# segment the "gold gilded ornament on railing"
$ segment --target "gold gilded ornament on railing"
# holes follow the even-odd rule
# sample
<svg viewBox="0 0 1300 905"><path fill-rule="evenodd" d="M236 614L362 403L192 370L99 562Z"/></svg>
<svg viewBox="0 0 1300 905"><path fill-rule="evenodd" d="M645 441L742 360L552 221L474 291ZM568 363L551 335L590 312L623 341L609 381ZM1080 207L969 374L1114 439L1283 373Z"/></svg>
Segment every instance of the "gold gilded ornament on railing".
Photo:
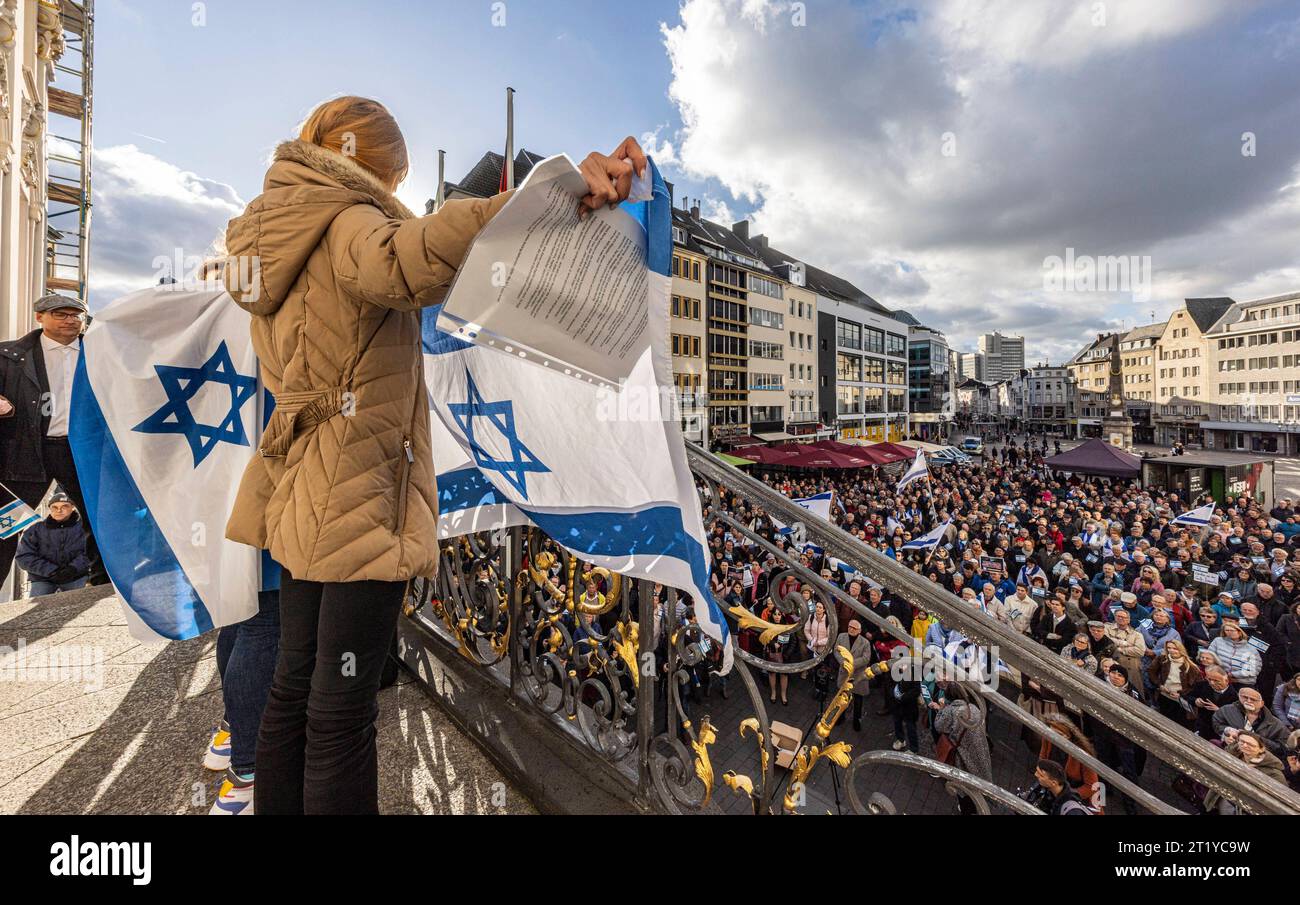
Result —
<svg viewBox="0 0 1300 905"><path fill-rule="evenodd" d="M769 759L759 719L754 716L741 721L738 730L742 740L748 731L752 731L758 743L760 758L760 774L766 776L769 763ZM728 787L739 794L747 794L757 806L753 782L747 775L739 774L734 771L728 771L723 775L724 782Z"/></svg>
<svg viewBox="0 0 1300 905"><path fill-rule="evenodd" d="M824 747L803 745L796 754L791 770L791 776L782 802L786 813L797 813L798 802L808 777L818 762L824 757L842 768L847 768L851 761L852 744L844 742L837 742ZM841 645L835 648L846 676L816 725L814 732L822 742L826 741L837 723L850 704L857 666L849 649ZM888 672L891 664L886 661L863 670L859 678L870 678Z"/></svg>
<svg viewBox="0 0 1300 905"><path fill-rule="evenodd" d="M753 784L749 777L742 774L738 774L733 771L728 771L724 773L722 778L725 785L736 793L747 795L752 801L755 797Z"/></svg>
<svg viewBox="0 0 1300 905"><path fill-rule="evenodd" d="M751 717L742 721L739 725L739 735L744 738L747 730L753 732L759 747L760 755L760 774L766 775L769 764L768 754L765 739L760 727L760 723L758 717Z"/></svg>
<svg viewBox="0 0 1300 905"><path fill-rule="evenodd" d="M611 634L611 646L616 654L626 665L634 687L639 689L640 670L637 661L639 650L639 625L629 619L616 626L619 640L614 640Z"/></svg>
<svg viewBox="0 0 1300 905"><path fill-rule="evenodd" d="M584 596L580 595L577 601L577 608L580 613L590 616L599 616L612 610L618 605L621 592L622 576L603 567L595 567L581 574L580 578L583 585L593 578L604 578L608 589L604 596L604 604L600 606L589 605L585 601Z"/></svg>
<svg viewBox="0 0 1300 905"><path fill-rule="evenodd" d="M793 623L782 624L766 622L740 605L729 607L729 611L736 619L740 630L752 629L760 632L759 638L761 645L766 645L779 635L793 631L797 626Z"/></svg>
<svg viewBox="0 0 1300 905"><path fill-rule="evenodd" d="M820 759L826 758L842 768L848 768L851 762L851 754L852 746L848 743L841 741L832 744L823 749L818 746L804 746L795 757L787 790L783 798L783 805L786 813L797 813L798 799L809 775Z"/></svg>
<svg viewBox="0 0 1300 905"><path fill-rule="evenodd" d="M708 751L708 747L716 741L716 730L707 717L701 723L697 738L691 740L690 745L695 754L694 768L696 775L704 784L705 793L700 805L705 805L711 800L714 781L714 773ZM689 731L691 721L683 721L683 727Z"/></svg>
<svg viewBox="0 0 1300 905"><path fill-rule="evenodd" d="M541 551L530 561L527 571L527 575L537 587L549 595L554 601L565 601L565 593L549 578L549 570L556 561L556 556L548 551Z"/></svg>

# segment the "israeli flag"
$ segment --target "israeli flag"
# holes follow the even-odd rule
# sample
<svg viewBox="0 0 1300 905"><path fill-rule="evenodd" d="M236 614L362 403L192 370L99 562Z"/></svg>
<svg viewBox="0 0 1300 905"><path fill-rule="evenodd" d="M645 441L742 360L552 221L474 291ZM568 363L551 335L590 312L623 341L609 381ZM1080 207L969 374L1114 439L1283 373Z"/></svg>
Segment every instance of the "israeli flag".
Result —
<svg viewBox="0 0 1300 905"><path fill-rule="evenodd" d="M35 511L20 500L4 485L0 483L0 539L6 539L17 535L33 524L40 521L40 517Z"/></svg>
<svg viewBox="0 0 1300 905"><path fill-rule="evenodd" d="M899 479L895 491L900 492L912 482L929 477L928 468L923 450L918 449L914 461Z"/></svg>
<svg viewBox="0 0 1300 905"><path fill-rule="evenodd" d="M246 464L255 451L267 408L250 339L249 318L222 290L161 286L128 295L98 314L84 337L72 395L69 439L87 508L105 567L123 603L132 635L142 641L189 639L221 626L242 621L257 613L261 551L224 540L225 526Z"/></svg>
<svg viewBox="0 0 1300 905"><path fill-rule="evenodd" d="M904 543L901 549L908 550L927 550L936 547L943 539L951 526L950 519L923 536Z"/></svg>
<svg viewBox="0 0 1300 905"><path fill-rule="evenodd" d="M97 315L85 336L73 390L70 443L105 567L120 597L133 637L146 642L185 639L250 618L258 610L257 591L278 588L279 568L264 552L224 539L225 525L246 465L255 453L274 402L260 385L248 316L221 287L191 289L175 285L150 288L119 299ZM526 518L503 500L437 419L430 420L440 502L439 533L443 538L526 523Z"/></svg>
<svg viewBox="0 0 1300 905"><path fill-rule="evenodd" d="M834 557L828 557L828 563L830 567L843 572L848 576L858 574L858 570L850 564Z"/></svg>
<svg viewBox="0 0 1300 905"><path fill-rule="evenodd" d="M1216 503L1211 502L1192 510L1184 513L1173 519L1172 524L1177 525L1185 525L1202 528L1210 525Z"/></svg>
<svg viewBox="0 0 1300 905"><path fill-rule="evenodd" d="M830 521L830 513L833 497L833 492L825 492L810 497L792 500L792 502L811 512L826 521Z"/></svg>
<svg viewBox="0 0 1300 905"><path fill-rule="evenodd" d="M627 575L655 580L691 594L701 628L724 647L724 669L731 665L728 623L709 589L708 551L699 499L687 461L678 418L660 410L661 388L672 387L671 359L668 353L668 317L671 288L671 212L667 189L652 162L653 200L624 204L622 210L639 224L645 243L647 327L637 344L636 361L628 378L617 387L581 382L555 368L463 340L438 328L439 305L424 310L425 372L435 414L461 450L463 489L450 493L439 476L440 504L449 509L458 506L501 506L497 513L526 519L582 559Z"/></svg>

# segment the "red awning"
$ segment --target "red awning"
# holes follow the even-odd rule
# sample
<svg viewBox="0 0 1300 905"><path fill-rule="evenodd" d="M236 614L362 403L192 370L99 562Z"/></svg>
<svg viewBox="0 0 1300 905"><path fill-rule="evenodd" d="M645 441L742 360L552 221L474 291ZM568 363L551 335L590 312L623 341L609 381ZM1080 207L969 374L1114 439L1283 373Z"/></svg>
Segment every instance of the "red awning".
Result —
<svg viewBox="0 0 1300 905"><path fill-rule="evenodd" d="M883 442L858 448L858 454L880 460L878 464L888 464L901 461L909 461L915 458L915 450L898 444Z"/></svg>
<svg viewBox="0 0 1300 905"><path fill-rule="evenodd" d="M795 457L782 463L790 467L843 469L867 467L876 464L866 458L856 454L849 454L821 448L816 444L785 444L772 449L796 453Z"/></svg>
<svg viewBox="0 0 1300 905"><path fill-rule="evenodd" d="M747 459L760 464L771 465L778 465L791 464L797 457L796 453L779 450L773 447L759 445L746 447L733 452L737 457Z"/></svg>

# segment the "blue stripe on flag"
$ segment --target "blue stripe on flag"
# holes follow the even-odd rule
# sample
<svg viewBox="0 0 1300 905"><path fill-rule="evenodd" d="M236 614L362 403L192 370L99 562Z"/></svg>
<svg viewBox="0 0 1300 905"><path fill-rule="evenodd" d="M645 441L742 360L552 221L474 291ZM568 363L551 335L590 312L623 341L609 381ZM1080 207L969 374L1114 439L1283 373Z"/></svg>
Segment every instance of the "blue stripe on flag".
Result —
<svg viewBox="0 0 1300 905"><path fill-rule="evenodd" d="M670 557L687 562L696 587L691 596L706 602L725 640L730 631L725 617L709 589L709 571L700 546L684 529L681 511L677 506L663 505L631 512L585 512L571 515L541 512L516 506L543 531L559 543L579 553L615 558L638 557Z"/></svg>
<svg viewBox="0 0 1300 905"><path fill-rule="evenodd" d="M213 629L213 621L152 516L114 440L86 372L86 351L79 357L70 406L76 415L71 424L70 443L84 499L105 568L127 603L154 632L174 640L190 639Z"/></svg>
<svg viewBox="0 0 1300 905"><path fill-rule="evenodd" d="M40 517L33 510L20 500L15 498L10 504L0 508L0 539L7 539L20 533L28 527L40 521Z"/></svg>
<svg viewBox="0 0 1300 905"><path fill-rule="evenodd" d="M444 305L440 303L421 309L421 341L424 354L433 355L439 355L470 348L471 344L457 338L437 328L437 321Z"/></svg>
<svg viewBox="0 0 1300 905"><path fill-rule="evenodd" d="M436 480L439 513L455 512L487 505L505 504L510 501L475 467L470 467L438 475Z"/></svg>
<svg viewBox="0 0 1300 905"><path fill-rule="evenodd" d="M650 271L667 277L670 273L672 252L671 229L671 204L666 186L658 169L653 160L648 160L653 197L649 202L625 202L620 206L639 223L647 234L647 266Z"/></svg>
<svg viewBox="0 0 1300 905"><path fill-rule="evenodd" d="M26 504L20 500L15 498L14 500L2 507L0 507L0 516L10 513L12 511L19 510L26 508Z"/></svg>

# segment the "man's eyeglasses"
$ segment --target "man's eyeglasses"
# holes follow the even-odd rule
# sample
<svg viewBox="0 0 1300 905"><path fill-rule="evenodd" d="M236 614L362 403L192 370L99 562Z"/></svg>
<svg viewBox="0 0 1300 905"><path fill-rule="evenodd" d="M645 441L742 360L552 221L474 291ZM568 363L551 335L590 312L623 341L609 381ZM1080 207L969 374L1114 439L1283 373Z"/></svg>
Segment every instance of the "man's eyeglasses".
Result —
<svg viewBox="0 0 1300 905"><path fill-rule="evenodd" d="M55 311L44 312L45 316L53 320L64 321L68 321L81 320L83 316L81 312L77 311L61 311L57 310Z"/></svg>

